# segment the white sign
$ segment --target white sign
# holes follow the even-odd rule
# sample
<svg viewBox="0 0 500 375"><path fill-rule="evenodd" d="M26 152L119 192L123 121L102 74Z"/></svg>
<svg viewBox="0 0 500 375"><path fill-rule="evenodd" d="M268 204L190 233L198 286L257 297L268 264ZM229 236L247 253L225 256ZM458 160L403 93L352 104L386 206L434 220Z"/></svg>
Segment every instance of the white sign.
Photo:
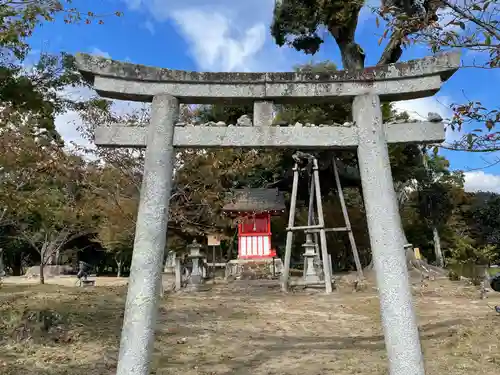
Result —
<svg viewBox="0 0 500 375"><path fill-rule="evenodd" d="M218 235L207 235L207 238L208 246L220 246L220 235L216 234Z"/></svg>

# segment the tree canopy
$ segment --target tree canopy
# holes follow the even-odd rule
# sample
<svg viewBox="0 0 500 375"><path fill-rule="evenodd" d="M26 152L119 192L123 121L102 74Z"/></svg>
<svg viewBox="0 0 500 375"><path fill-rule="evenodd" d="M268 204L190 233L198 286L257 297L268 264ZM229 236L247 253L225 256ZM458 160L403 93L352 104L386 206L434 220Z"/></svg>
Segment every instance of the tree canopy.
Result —
<svg viewBox="0 0 500 375"><path fill-rule="evenodd" d="M405 49L417 44L426 46L433 52L456 48L464 48L481 56L471 66L479 68L494 69L499 67L500 8L498 1L486 0L474 0L469 2L453 1L381 1L380 5L370 9L377 15L376 24L382 28L382 36L378 39L379 44L386 43L377 65L383 65L397 62ZM324 0L280 0L275 3L271 33L277 45L282 46L287 45L306 54L316 54L328 35L334 38L340 50L344 70L363 69L365 65L365 53L356 41L355 37L361 8L365 5L364 1ZM471 100L464 103L453 103L452 108L454 114L449 123L451 129L459 131L465 125L469 125L464 136L447 147L452 149L479 152L499 151L500 147L500 133L494 129L500 120L499 108L486 108L480 101Z"/></svg>

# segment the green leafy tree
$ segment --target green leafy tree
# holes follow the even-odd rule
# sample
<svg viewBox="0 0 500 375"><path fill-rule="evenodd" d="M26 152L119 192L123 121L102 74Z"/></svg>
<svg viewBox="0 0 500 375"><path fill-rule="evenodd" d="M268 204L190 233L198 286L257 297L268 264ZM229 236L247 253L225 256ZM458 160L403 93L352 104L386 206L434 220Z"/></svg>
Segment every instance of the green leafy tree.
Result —
<svg viewBox="0 0 500 375"><path fill-rule="evenodd" d="M0 0L0 59L5 60L14 58L20 60L24 59L30 48L27 40L34 32L36 28L47 22L51 22L55 20L59 17L63 18L64 22L70 24L82 22L88 24L94 22L103 23L108 14L96 14L92 11L79 9L74 6L72 0ZM115 12L114 15L121 16L122 12Z"/></svg>
<svg viewBox="0 0 500 375"><path fill-rule="evenodd" d="M440 156L434 155L430 157L426 154L423 155L424 162L419 171L421 175L417 185L417 200L416 205L421 218L433 232L433 239L436 261L439 267L444 267L444 259L441 248L440 233L448 222L452 214L455 207L455 189L463 190L464 177L462 172L451 172L449 169L449 162L444 158Z"/></svg>
<svg viewBox="0 0 500 375"><path fill-rule="evenodd" d="M340 50L344 69L363 69L365 64L365 53L355 40L355 34L361 9L365 1L325 0L280 0L275 3L273 22L271 29L272 35L279 46L288 45L307 54L315 54L320 48L324 41L323 32L324 28L334 38ZM383 12L390 12L398 18L406 20L410 18L416 22L405 23L405 27L411 31L416 32L426 27L430 21L436 17L433 2L405 1L407 2L393 2L390 8L384 7ZM396 62L401 57L405 36L397 28L391 35L383 53L377 65L382 65Z"/></svg>
<svg viewBox="0 0 500 375"><path fill-rule="evenodd" d="M476 57L473 67L496 69L499 65L500 9L498 1L491 0L453 1L421 1L410 0L401 2L389 1L381 1L380 5L371 7L376 16L376 25L383 28L378 43L386 45L377 65L381 65L398 62L404 49L416 44L426 45L433 52L454 48L464 48L474 53ZM365 65L365 53L356 41L355 36L360 11L365 1L325 0L280 0L275 3L271 33L277 45L282 46L287 45L307 54L315 54L320 48L324 40L325 31L334 38L340 50L344 70L363 69ZM454 114L449 123L450 129L461 130L464 125L468 125L466 134L446 147L451 149L478 152L500 151L500 133L495 129L500 120L499 108L487 108L480 101L468 99L466 103L455 103L452 107Z"/></svg>
<svg viewBox="0 0 500 375"><path fill-rule="evenodd" d="M45 129L52 138L60 142L60 138L54 127L54 120L57 115L69 109L79 102L69 99L62 90L70 86L80 86L85 84L81 77L75 69L73 56L63 53L59 55L42 54L37 62L28 69L23 63L30 49L28 41L38 27L45 23L54 21L58 18L63 18L65 23L87 23L96 22L103 23L103 19L108 15L99 15L89 11L82 11L73 6L71 0L0 0L0 126L18 121L20 116L29 116L31 120L38 128ZM122 15L119 11L115 15Z"/></svg>
<svg viewBox="0 0 500 375"><path fill-rule="evenodd" d="M91 181L93 197L96 227L94 241L102 246L110 263L116 265L117 277L122 277L124 268L130 265L135 235L135 227L139 198L138 194L135 188L130 186L130 182L126 181L126 175L122 174L121 171L113 168L106 167L93 170L98 181Z"/></svg>
<svg viewBox="0 0 500 375"><path fill-rule="evenodd" d="M491 193L477 193L474 198L475 201L471 207L470 214L470 224L474 229L478 243L482 245L489 245L496 246L500 250L500 195Z"/></svg>
<svg viewBox="0 0 500 375"><path fill-rule="evenodd" d="M495 0L452 1L433 2L440 8L440 17L447 22L440 22L438 17L429 18L424 27L413 27L422 22L418 14L412 15L401 13L388 8L373 9L386 24L386 31L383 35L399 35L405 48L415 44L427 45L433 53L449 49L464 49L473 54L474 60L465 66L486 69L497 69L500 65L500 3ZM464 125L468 126L467 133L460 139L452 143L448 148L476 152L488 152L500 150L500 142L499 133L495 130L500 120L499 108L487 108L478 100L468 100L464 103L455 103L452 107L454 113L449 126L455 130L461 130Z"/></svg>
<svg viewBox="0 0 500 375"><path fill-rule="evenodd" d="M2 104L0 108L0 128L14 124L18 126L31 127L33 132L43 131L45 137L61 143L61 139L55 128L55 117L82 104L78 100L74 100L63 93L67 87L84 86L84 82L74 67L74 57L63 53L58 56L42 54L38 62L28 70L21 66L6 67L0 65L0 100Z"/></svg>
<svg viewBox="0 0 500 375"><path fill-rule="evenodd" d="M44 283L44 266L48 264L57 264L61 252L66 244L75 238L92 231L93 213L85 184L86 176L85 164L81 158L67 153L57 143L41 145L39 140L17 130L3 129L1 138L9 153L3 155L0 163L3 167L1 185L1 205L6 211L15 230L16 238L29 244L40 256L40 282Z"/></svg>

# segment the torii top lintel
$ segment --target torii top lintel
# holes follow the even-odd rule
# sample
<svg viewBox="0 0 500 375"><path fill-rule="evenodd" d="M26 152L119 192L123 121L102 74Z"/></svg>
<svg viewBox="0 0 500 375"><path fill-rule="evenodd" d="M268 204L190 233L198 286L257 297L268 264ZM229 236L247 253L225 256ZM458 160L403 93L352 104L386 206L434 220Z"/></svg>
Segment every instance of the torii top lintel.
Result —
<svg viewBox="0 0 500 375"><path fill-rule="evenodd" d="M451 52L406 62L373 67L355 71L339 71L331 73L291 72L246 73L228 72L194 72L152 67L113 60L86 54L76 54L77 68L101 96L116 99L150 102L156 94L169 94L176 97L184 103L201 104L232 102L250 102L258 100L269 100L279 104L343 100L348 100L358 95L369 93L378 94L383 101L405 100L431 96L439 90L442 83L452 76L460 64L460 52Z"/></svg>

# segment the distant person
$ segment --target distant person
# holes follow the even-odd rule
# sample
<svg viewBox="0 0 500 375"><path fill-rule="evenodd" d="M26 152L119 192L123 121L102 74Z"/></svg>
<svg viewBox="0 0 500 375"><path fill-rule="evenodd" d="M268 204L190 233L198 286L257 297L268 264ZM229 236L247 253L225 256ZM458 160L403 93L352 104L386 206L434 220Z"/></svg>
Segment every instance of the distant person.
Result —
<svg viewBox="0 0 500 375"><path fill-rule="evenodd" d="M77 274L77 278L80 279L87 280L87 278L89 275L91 268L92 268L90 264L86 263L87 262L80 261L79 264L79 270Z"/></svg>

